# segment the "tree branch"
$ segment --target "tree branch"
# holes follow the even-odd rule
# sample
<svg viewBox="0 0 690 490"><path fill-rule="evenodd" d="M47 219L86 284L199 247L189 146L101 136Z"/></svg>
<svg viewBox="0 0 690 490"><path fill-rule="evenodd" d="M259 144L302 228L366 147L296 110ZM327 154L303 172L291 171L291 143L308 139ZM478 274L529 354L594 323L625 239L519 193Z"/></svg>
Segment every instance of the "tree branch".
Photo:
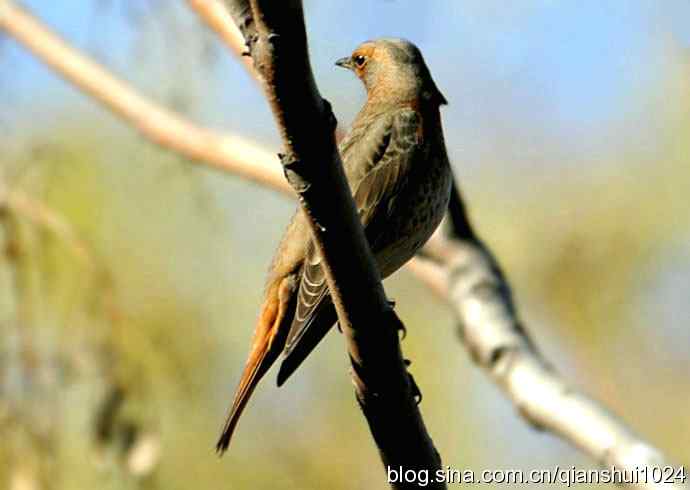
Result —
<svg viewBox="0 0 690 490"><path fill-rule="evenodd" d="M420 258L412 267L417 276L452 307L457 317L462 339L473 360L490 375L494 382L514 404L522 417L537 429L548 431L571 443L604 467L614 467L634 473L641 468L660 468L673 465L660 451L642 439L603 406L575 389L564 380L541 355L518 319L511 295L510 287L492 254L475 235L468 220L458 191L454 187L449 208L447 237L438 236L426 252L432 259ZM669 487L649 481L643 488ZM675 488L689 488L678 481Z"/></svg>
<svg viewBox="0 0 690 490"><path fill-rule="evenodd" d="M416 388L407 371L400 348L398 332L403 326L385 296L377 266L368 244L343 170L334 135L336 123L329 103L320 96L311 70L301 1L252 0L248 11L246 1L229 2L233 17L245 35L257 71L261 76L283 140L285 154L281 158L287 178L299 196L302 207L309 219L315 243L324 260L324 271L340 325L347 340L357 397L379 449L384 464L414 470L426 470L432 473L441 468L440 458L425 428L416 400ZM394 488L408 488L415 485L395 483ZM445 484L437 483L431 488L445 488Z"/></svg>
<svg viewBox="0 0 690 490"><path fill-rule="evenodd" d="M152 102L139 94L126 83L112 75L96 63L82 55L26 12L9 0L0 0L0 27L53 69L58 74L98 101L111 111L133 126L146 138L163 147L174 151L190 159L230 173L235 173L254 182L277 189L284 193L293 194L275 163L275 158L267 151L238 137L222 135L199 127L163 107Z"/></svg>
<svg viewBox="0 0 690 490"><path fill-rule="evenodd" d="M227 8L226 3L221 0L186 0L192 9L196 12L209 28L215 32L224 43L232 54L239 58L249 73L260 84L261 80L254 69L245 39L257 36L248 2L234 3ZM341 129L336 128L336 141L340 141L345 134ZM232 19L236 19L236 26ZM241 26L242 31L237 27Z"/></svg>
<svg viewBox="0 0 690 490"><path fill-rule="evenodd" d="M626 468L669 464L660 451L638 437L620 420L594 401L578 393L563 381L531 344L520 325L509 293L510 289L489 250L475 237L458 196L455 191L447 220L453 223L448 237L438 231L424 249L423 256L411 260L406 267L442 299L448 302L458 316L465 345L475 361L488 372L493 380L516 406L520 414L534 426L554 433L575 446L604 466L615 465ZM282 175L273 154L245 140L218 134L201 128L147 99L72 48L9 0L0 0L0 27L81 90L89 94L152 142L206 165L244 178L294 197L294 193ZM230 12L249 38L256 30L246 15L250 12L248 2L227 2L241 8ZM198 5L219 0L188 0ZM217 13L216 7L209 7L209 11Z"/></svg>
<svg viewBox="0 0 690 490"><path fill-rule="evenodd" d="M229 49L229 51L239 58L249 73L256 78L257 74L254 70L251 58L247 56L248 52L243 35L233 21L228 10L221 0L187 0L188 4L200 17L219 37ZM236 16L243 16L243 12L236 12ZM247 4L247 13L249 12Z"/></svg>

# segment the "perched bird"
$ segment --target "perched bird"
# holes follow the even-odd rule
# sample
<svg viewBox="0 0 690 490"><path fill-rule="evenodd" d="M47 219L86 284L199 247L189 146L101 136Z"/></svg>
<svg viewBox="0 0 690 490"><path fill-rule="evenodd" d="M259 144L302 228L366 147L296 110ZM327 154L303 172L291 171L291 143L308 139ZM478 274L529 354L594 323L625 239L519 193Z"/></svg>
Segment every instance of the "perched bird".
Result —
<svg viewBox="0 0 690 490"><path fill-rule="evenodd" d="M408 41L400 39L382 39L363 43L351 55L337 61L336 65L349 69L365 84L368 98L339 147L346 175L367 237L382 277L387 277L408 261L428 239L440 223L448 204L452 177L443 136L439 108L447 102L436 86L418 48ZM337 321L335 309L331 301L319 255L313 243L306 216L299 207L281 241L270 267L265 290L265 298L257 324L250 353L217 447L221 453L227 448L239 417L256 385L283 351L285 356L278 375L278 386L282 385Z"/></svg>

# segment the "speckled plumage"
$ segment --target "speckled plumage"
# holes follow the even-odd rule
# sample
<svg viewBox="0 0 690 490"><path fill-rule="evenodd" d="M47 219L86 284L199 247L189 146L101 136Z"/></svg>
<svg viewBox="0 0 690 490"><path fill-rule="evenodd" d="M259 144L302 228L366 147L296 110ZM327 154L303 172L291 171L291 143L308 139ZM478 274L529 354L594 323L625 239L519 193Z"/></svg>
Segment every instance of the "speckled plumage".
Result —
<svg viewBox="0 0 690 490"><path fill-rule="evenodd" d="M368 239L382 276L387 277L408 261L427 240L439 224L447 207L452 179L438 109L446 101L436 87L418 49L408 41L397 39L383 39L362 43L350 57L337 61L339 65L351 69L363 82L367 90L367 101L353 123L351 130L339 146L346 175ZM256 384L283 351L285 355L278 377L279 386L296 369L337 320L328 292L320 256L313 245L306 217L299 208L287 229L273 259L266 283L265 300L257 326L251 351L222 435L217 446L220 451L226 449L238 418Z"/></svg>

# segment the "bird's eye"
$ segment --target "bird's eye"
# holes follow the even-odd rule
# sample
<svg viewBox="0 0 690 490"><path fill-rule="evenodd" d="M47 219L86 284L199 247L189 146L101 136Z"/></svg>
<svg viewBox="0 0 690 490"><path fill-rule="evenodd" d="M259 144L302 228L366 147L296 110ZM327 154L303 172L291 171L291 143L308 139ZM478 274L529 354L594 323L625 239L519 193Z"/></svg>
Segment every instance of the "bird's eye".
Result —
<svg viewBox="0 0 690 490"><path fill-rule="evenodd" d="M358 67L362 67L365 63L366 61L366 57L361 55L358 55L354 57L354 61L355 63Z"/></svg>

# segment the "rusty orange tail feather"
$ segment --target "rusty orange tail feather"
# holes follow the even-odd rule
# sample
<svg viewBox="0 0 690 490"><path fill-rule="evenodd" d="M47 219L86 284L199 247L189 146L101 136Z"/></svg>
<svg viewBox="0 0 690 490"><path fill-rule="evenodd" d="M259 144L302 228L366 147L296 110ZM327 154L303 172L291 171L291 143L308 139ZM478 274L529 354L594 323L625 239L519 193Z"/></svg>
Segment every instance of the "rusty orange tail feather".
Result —
<svg viewBox="0 0 690 490"><path fill-rule="evenodd" d="M216 445L217 452L221 454L227 449L238 421L251 395L261 379L282 352L288 333L290 321L285 321L288 310L294 307L289 287L288 279L284 279L274 291L269 291L257 325L251 349L231 407L222 430L221 435Z"/></svg>
<svg viewBox="0 0 690 490"><path fill-rule="evenodd" d="M234 400L222 430L222 433L216 445L216 450L222 454L228 447L233 433L236 427L238 421L250 397L258 383L277 356L272 359L268 356L269 352L268 345L260 351L251 353L246 365L236 392Z"/></svg>

